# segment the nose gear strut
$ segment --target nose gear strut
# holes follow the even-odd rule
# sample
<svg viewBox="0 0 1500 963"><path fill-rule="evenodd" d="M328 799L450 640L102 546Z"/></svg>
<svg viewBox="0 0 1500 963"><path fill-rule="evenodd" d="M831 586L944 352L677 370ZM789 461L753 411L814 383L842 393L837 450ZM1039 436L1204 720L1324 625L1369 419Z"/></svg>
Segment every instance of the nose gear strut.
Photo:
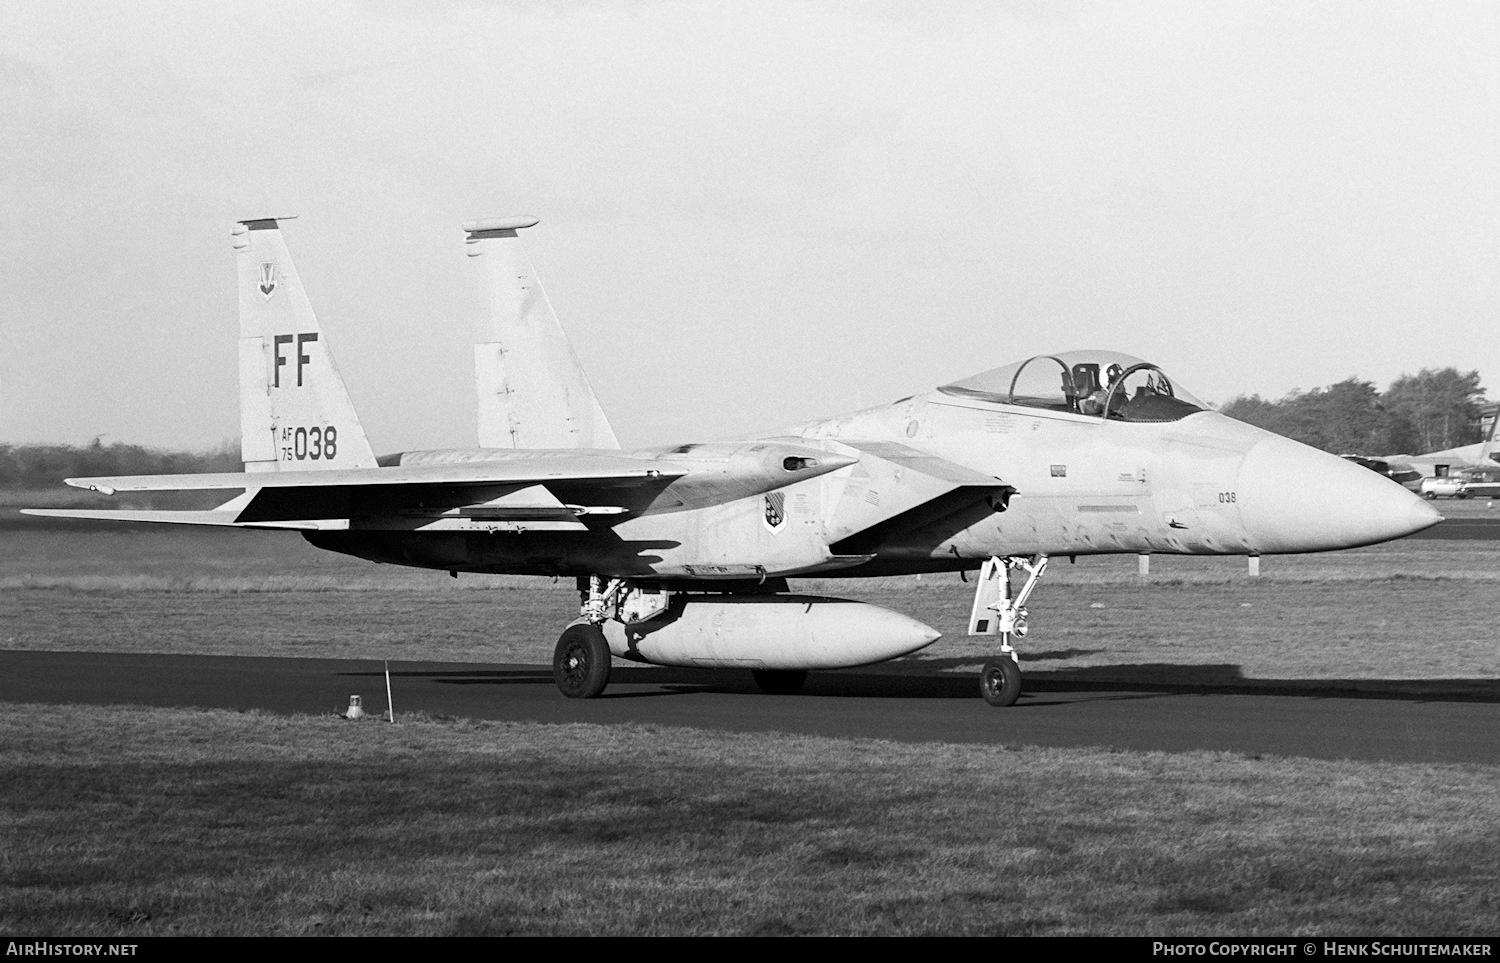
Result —
<svg viewBox="0 0 1500 963"><path fill-rule="evenodd" d="M1046 569L1048 558L1045 554L1037 554L1029 559L1017 557L991 557L982 565L970 618L968 635L1001 635L1000 655L986 662L980 673L980 692L989 705L1000 707L1013 705L1019 697L1022 681L1018 657L1011 643L1013 638L1023 637L1028 632L1028 614L1025 604ZM1019 592L1012 591L1011 572L1015 568L1028 574Z"/></svg>

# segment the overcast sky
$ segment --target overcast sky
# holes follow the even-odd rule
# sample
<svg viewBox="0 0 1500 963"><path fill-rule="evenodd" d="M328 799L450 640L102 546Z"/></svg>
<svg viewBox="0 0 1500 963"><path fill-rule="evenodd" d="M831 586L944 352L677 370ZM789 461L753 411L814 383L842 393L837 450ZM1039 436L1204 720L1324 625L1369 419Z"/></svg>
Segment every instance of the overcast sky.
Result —
<svg viewBox="0 0 1500 963"><path fill-rule="evenodd" d="M237 218L295 214L286 239L377 451L473 444L471 342L476 293L459 223L471 217L531 213L542 221L521 237L624 445L733 437L899 397L1040 352L1103 346L1153 359L1192 392L1216 403L1249 391L1272 397L1357 376L1379 385L1423 367L1477 368L1494 397L1500 378L1500 4L1343 2L648 2L82 3L5 0L0 26L0 441L119 441L201 449L237 437L235 268L228 230Z"/></svg>

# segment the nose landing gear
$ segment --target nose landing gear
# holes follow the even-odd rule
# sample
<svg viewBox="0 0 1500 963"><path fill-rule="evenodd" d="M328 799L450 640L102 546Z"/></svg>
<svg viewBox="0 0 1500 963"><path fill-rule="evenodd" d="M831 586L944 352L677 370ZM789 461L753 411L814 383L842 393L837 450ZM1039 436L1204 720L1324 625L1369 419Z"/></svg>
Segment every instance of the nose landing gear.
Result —
<svg viewBox="0 0 1500 963"><path fill-rule="evenodd" d="M1022 686L1022 679L1020 670L1013 653L1008 656L1002 656L988 660L981 669L980 682L981 695L989 705L997 707L1007 707L1012 705L1018 700Z"/></svg>
<svg viewBox="0 0 1500 963"><path fill-rule="evenodd" d="M1029 558L991 557L982 565L969 625L969 635L1001 635L1000 655L986 662L980 673L980 694L990 706L1010 707L1018 700L1022 687L1022 678L1017 655L1011 643L1013 638L1023 637L1028 629L1028 613L1024 605L1046 569L1048 558L1042 553ZM1019 592L1012 591L1011 572L1014 568L1027 572L1027 578Z"/></svg>

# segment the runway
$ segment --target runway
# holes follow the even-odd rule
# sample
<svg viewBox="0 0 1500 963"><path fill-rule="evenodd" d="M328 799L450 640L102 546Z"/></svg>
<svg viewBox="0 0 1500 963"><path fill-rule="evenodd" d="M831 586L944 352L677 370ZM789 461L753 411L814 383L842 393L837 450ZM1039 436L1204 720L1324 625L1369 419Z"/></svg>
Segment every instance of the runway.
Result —
<svg viewBox="0 0 1500 963"><path fill-rule="evenodd" d="M1415 540L1483 540L1488 541L1500 539L1500 518L1492 517L1477 517L1470 515L1460 515L1455 513L1449 515L1441 522L1431 528L1405 538Z"/></svg>
<svg viewBox="0 0 1500 963"><path fill-rule="evenodd" d="M974 674L898 674L886 669L815 673L801 695L773 697L758 693L746 672L666 669L617 664L603 699L565 700L553 686L550 666L400 662L390 666L396 713L542 723L645 724L743 732L775 731L850 738L1053 747L1102 747L1146 751L1212 750L1245 754L1399 762L1500 763L1500 688L1492 683L1383 683L1379 692L1356 691L1353 683L1285 683L1174 685L1086 680L1058 673L1030 672L1021 702L1011 709L991 709L978 698ZM386 706L382 666L369 661L0 651L0 701L64 705L192 707L316 714L343 711L351 694L361 694L368 712L379 714Z"/></svg>

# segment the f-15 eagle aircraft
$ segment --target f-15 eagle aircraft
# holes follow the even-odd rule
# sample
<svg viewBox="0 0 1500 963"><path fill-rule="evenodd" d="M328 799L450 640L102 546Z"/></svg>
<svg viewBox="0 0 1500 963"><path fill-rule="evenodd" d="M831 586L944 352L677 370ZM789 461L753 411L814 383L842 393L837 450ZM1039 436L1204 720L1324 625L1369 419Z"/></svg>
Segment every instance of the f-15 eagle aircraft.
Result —
<svg viewBox="0 0 1500 963"><path fill-rule="evenodd" d="M796 692L810 670L859 666L910 654L934 642L940 633L909 617L870 604L790 593L787 580L980 570L968 632L999 637L998 652L981 670L981 695L994 706L1015 703L1022 683L1015 643L1028 630L1026 603L1052 556L1127 553L1250 555L1341 550L1405 536L1439 522L1439 515L1404 488L1360 466L1215 413L1154 364L1110 351L1075 351L1027 358L893 403L747 440L622 450L517 239L537 219L513 216L465 223L468 249L490 296L475 354L480 448L373 454L273 217L235 226L240 312L239 367L244 473L79 478L67 483L105 493L200 489L242 492L209 511L31 510L31 514L297 531L315 546L375 561L459 572L577 577L581 615L564 628L553 652L556 683L569 698L598 697L607 686L612 657L658 665L748 668L766 692Z"/></svg>

